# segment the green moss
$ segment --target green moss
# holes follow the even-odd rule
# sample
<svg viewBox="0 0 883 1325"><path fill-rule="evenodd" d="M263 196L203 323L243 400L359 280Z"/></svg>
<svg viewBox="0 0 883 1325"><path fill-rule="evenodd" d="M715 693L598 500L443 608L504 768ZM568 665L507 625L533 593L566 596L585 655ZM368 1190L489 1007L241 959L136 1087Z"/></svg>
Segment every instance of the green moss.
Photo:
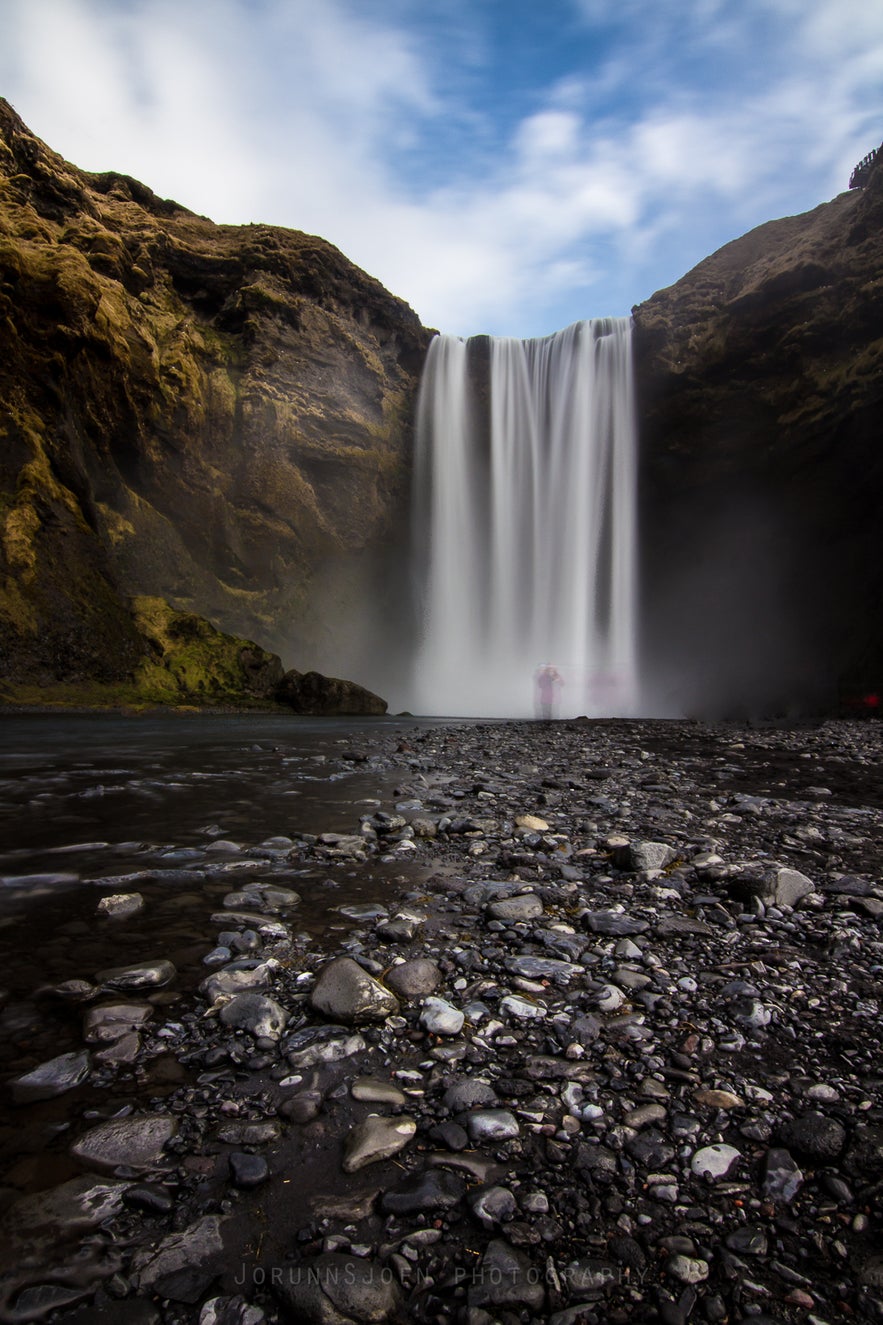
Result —
<svg viewBox="0 0 883 1325"><path fill-rule="evenodd" d="M147 642L150 654L139 666L133 679L140 697L154 703L193 702L197 703L238 702L245 698L265 698L282 672L279 660L246 639L225 634L196 614L177 612L161 598L137 597L131 601L136 627Z"/></svg>

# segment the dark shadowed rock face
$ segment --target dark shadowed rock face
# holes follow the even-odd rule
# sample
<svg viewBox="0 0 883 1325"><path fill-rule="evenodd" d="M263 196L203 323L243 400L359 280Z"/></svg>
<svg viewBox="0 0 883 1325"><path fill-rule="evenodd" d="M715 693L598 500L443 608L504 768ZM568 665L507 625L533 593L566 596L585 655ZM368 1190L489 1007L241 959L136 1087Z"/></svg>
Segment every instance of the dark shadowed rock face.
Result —
<svg viewBox="0 0 883 1325"><path fill-rule="evenodd" d="M661 668L676 657L701 681L715 675L723 695L736 671L748 683L741 699L773 697L777 689L859 682L883 676L883 537L878 513L883 474L879 435L883 396L883 169L876 167L865 189L846 193L806 214L768 223L719 250L678 282L634 310L642 434L642 491L648 636Z"/></svg>
<svg viewBox="0 0 883 1325"><path fill-rule="evenodd" d="M353 682L325 676L314 671L303 673L291 670L281 678L273 693L275 700L288 706L296 713L303 715L324 716L334 715L371 716L383 716L387 711L387 702L375 694Z"/></svg>
<svg viewBox="0 0 883 1325"><path fill-rule="evenodd" d="M94 175L76 169L34 138L9 105L0 99L0 570L0 668L13 682L128 678L145 651L125 599L129 594L155 595L272 648L307 646L332 613L313 605L329 592L327 568L333 566L336 617L356 593L354 568L403 524L412 406L428 337L413 311L319 238L267 226L219 227L119 174Z"/></svg>

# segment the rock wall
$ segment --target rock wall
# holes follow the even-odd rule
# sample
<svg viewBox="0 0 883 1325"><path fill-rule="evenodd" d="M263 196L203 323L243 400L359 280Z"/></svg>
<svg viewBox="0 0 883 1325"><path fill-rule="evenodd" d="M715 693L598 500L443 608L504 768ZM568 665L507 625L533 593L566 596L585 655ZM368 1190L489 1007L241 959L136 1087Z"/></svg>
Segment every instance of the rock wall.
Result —
<svg viewBox="0 0 883 1325"><path fill-rule="evenodd" d="M844 194L804 215L767 223L716 252L676 284L634 309L642 439L642 511L646 645L660 699L678 707L685 690L714 708L819 699L825 702L883 679L883 449L880 444L883 386L883 172L877 165L864 189Z"/></svg>
<svg viewBox="0 0 883 1325"><path fill-rule="evenodd" d="M127 601L132 594L165 596L177 609L203 614L227 631L257 640L299 666L331 661L346 645L334 632L368 594L392 585L384 555L405 523L412 409L428 333L408 307L319 238L267 226L219 227L119 174L91 175L72 167L33 136L8 104L0 100L0 573L0 672L13 681L116 680L132 674L146 650Z"/></svg>

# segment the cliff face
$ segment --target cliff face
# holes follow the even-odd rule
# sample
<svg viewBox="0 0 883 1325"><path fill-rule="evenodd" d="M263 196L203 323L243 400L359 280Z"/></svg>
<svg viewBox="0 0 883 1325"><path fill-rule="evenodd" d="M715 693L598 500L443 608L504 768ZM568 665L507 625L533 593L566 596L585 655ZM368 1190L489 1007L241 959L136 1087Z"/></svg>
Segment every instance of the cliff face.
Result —
<svg viewBox="0 0 883 1325"><path fill-rule="evenodd" d="M35 139L7 103L0 100L0 643L3 675L15 681L129 677L146 653L128 602L130 594L163 595L177 608L201 613L234 633L312 663L319 644L333 656L334 639L322 638L365 591L365 568L404 523L412 409L428 333L411 310L321 239L277 228L217 226L121 175L82 173ZM334 613L318 600L333 591Z"/></svg>
<svg viewBox="0 0 883 1325"><path fill-rule="evenodd" d="M678 671L710 698L742 702L817 693L830 699L836 686L880 685L883 677L883 447L883 171L878 160L864 189L844 194L804 215L768 223L721 249L678 282L634 310L642 442L642 490L647 644L663 688Z"/></svg>

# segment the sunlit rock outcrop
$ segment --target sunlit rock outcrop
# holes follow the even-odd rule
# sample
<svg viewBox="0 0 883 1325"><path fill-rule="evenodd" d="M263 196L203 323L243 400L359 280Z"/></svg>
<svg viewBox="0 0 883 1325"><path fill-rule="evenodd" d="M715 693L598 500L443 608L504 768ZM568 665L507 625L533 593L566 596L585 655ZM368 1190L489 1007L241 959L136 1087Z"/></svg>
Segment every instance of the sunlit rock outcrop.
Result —
<svg viewBox="0 0 883 1325"><path fill-rule="evenodd" d="M126 600L133 594L158 595L306 666L335 655L335 622L346 624L373 570L390 587L378 550L391 546L404 520L413 400L428 336L414 313L320 238L266 226L219 227L119 174L89 174L70 165L33 136L8 104L0 100L0 578L0 672L12 682L123 681L150 655Z"/></svg>

